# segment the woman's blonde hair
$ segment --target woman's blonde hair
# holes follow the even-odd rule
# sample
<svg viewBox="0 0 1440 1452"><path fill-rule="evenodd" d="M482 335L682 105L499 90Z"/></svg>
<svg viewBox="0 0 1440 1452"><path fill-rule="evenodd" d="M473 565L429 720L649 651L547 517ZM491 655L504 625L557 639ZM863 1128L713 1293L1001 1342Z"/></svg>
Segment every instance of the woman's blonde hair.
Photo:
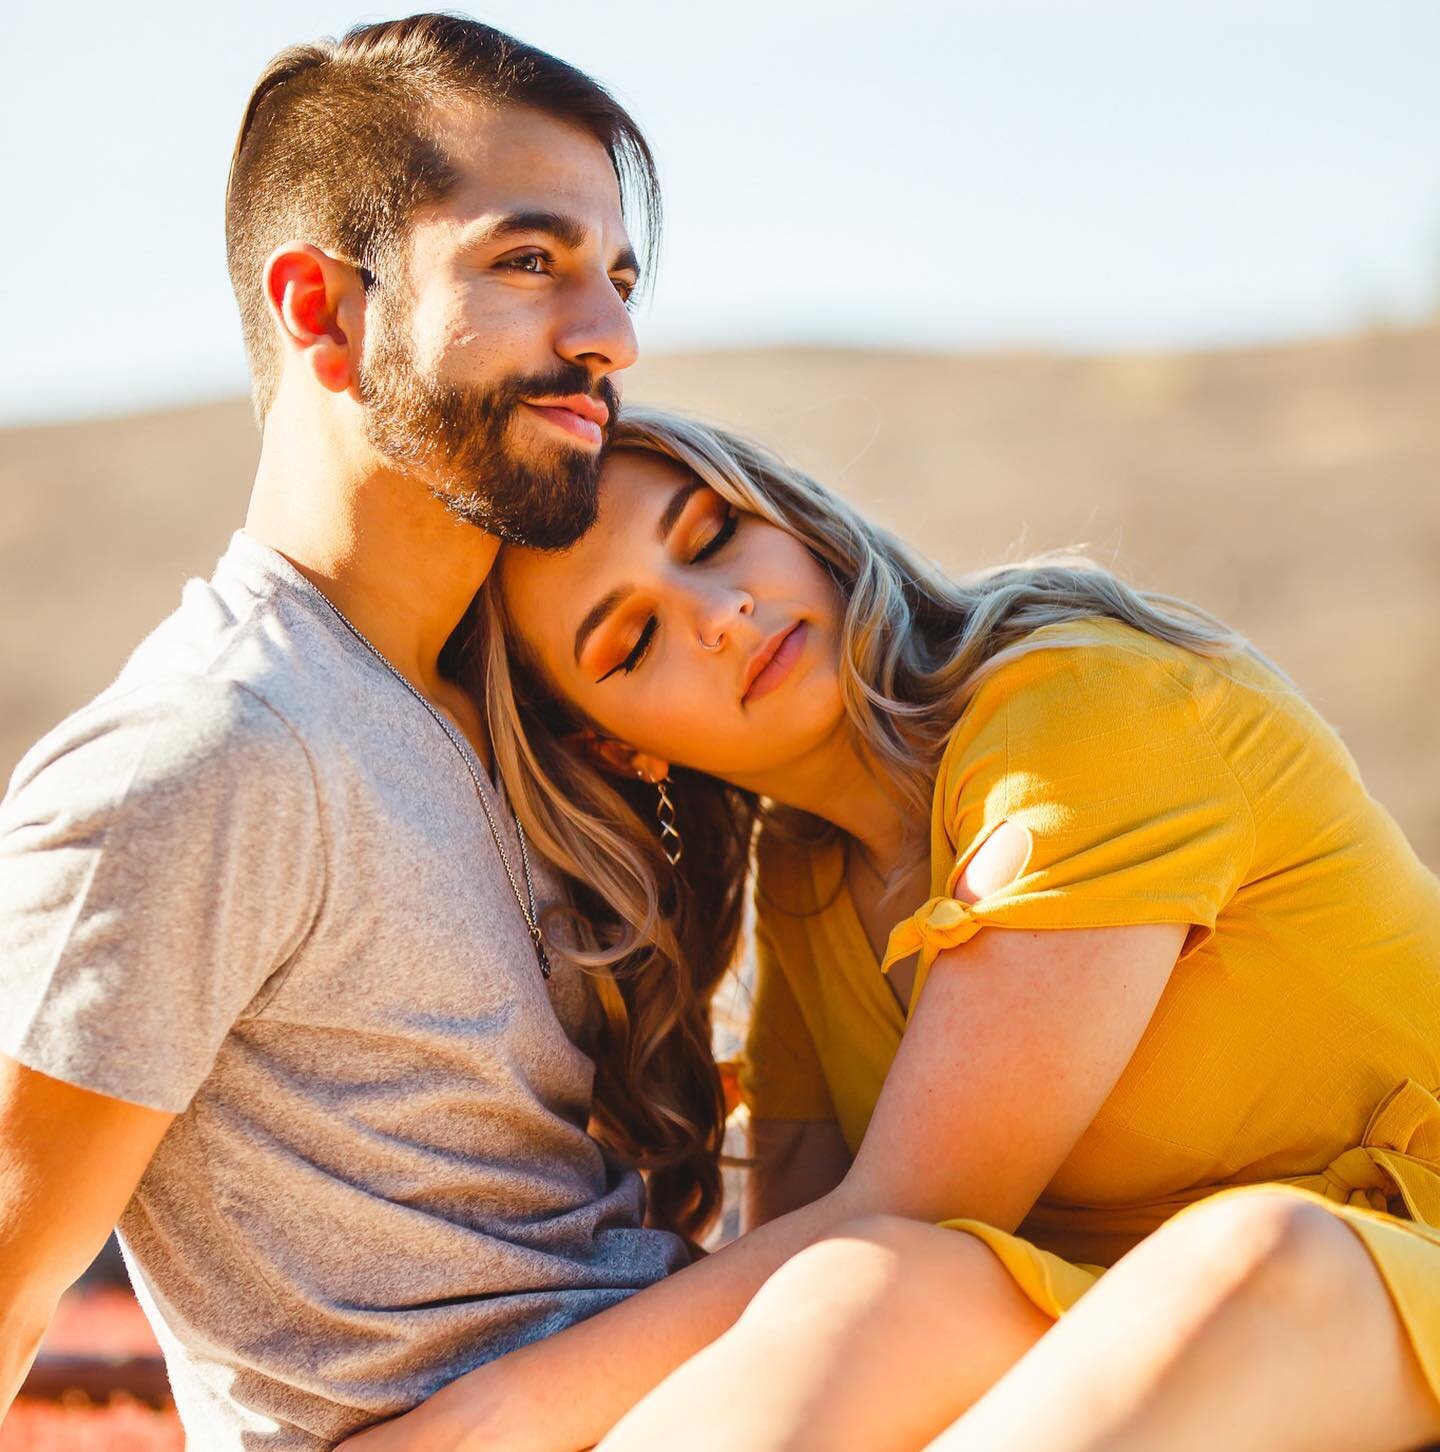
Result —
<svg viewBox="0 0 1440 1452"><path fill-rule="evenodd" d="M697 1238L719 1209L724 1103L711 1046L710 998L736 957L755 827L818 843L839 835L831 825L681 766L668 779L683 830L684 854L673 868L660 850L653 786L617 777L575 739L589 724L546 683L507 612L494 574L477 602L473 660L481 675L495 754L517 812L537 846L566 877L589 946L570 955L593 974L606 1023L598 1046L593 1131L608 1148L648 1171L652 1222ZM737 508L784 530L805 545L833 578L845 603L839 663L841 699L858 747L913 813L916 855L924 852L934 778L946 738L982 679L1008 660L1045 644L1033 632L1055 623L1105 617L1206 656L1221 657L1249 646L1221 621L1182 601L1136 590L1081 555L1049 555L955 580L801 471L752 441L681 415L628 407L613 432L610 452L651 452L674 462Z"/></svg>

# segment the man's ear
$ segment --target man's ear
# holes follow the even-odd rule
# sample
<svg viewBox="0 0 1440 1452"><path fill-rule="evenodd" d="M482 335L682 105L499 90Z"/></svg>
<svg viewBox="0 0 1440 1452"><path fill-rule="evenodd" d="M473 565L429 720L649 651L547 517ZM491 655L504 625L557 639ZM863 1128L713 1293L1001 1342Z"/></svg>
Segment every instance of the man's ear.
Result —
<svg viewBox="0 0 1440 1452"><path fill-rule="evenodd" d="M282 244L268 257L263 274L264 296L284 349L329 392L348 392L357 382L363 335L366 295L359 269L308 243L295 241Z"/></svg>
<svg viewBox="0 0 1440 1452"><path fill-rule="evenodd" d="M617 775L629 778L640 777L652 783L668 778L670 764L663 759L638 751L625 743L601 735L593 730L586 729L573 733L567 740L567 745L588 755L601 766Z"/></svg>

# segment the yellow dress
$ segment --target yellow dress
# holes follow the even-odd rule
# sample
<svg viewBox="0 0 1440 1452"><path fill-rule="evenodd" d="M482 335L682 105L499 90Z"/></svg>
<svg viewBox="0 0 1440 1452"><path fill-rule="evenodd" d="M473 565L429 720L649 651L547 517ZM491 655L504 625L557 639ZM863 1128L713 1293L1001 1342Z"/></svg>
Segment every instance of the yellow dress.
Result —
<svg viewBox="0 0 1440 1452"><path fill-rule="evenodd" d="M1214 663L1113 621L1048 626L1031 638L1040 647L995 669L960 717L937 776L932 817L932 898L892 932L884 964L920 953L912 1006L935 955L986 928L1056 929L1167 922L1191 925L1180 959L1126 1071L1015 1236L971 1220L947 1222L986 1240L1038 1307L1059 1316L1121 1255L1173 1214L1217 1193L1278 1182L1341 1215L1361 1237L1385 1280L1432 1388L1440 1396L1440 885L1419 861L1393 820L1368 796L1340 739L1282 679L1249 656ZM755 1118L837 1120L853 1153L860 1143L906 1024L844 887L841 851L762 841L757 892L758 975L741 1083ZM971 905L950 896L971 855L1004 820L1029 833L1029 859L1013 884Z"/></svg>

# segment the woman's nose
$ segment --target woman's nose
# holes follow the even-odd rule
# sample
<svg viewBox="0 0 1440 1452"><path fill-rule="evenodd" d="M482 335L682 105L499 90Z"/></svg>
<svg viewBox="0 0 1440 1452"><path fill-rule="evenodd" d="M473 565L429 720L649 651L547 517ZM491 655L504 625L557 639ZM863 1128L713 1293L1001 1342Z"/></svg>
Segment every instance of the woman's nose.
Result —
<svg viewBox="0 0 1440 1452"><path fill-rule="evenodd" d="M696 624L697 632L702 648L712 651L720 649L726 642L740 620L753 614L754 601L744 590L724 589L706 597L697 613Z"/></svg>

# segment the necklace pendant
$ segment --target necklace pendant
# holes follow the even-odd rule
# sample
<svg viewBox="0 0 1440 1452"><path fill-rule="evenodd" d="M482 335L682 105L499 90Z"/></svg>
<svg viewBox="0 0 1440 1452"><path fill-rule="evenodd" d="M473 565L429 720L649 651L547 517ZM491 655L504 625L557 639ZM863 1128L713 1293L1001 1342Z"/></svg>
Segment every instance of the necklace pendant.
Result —
<svg viewBox="0 0 1440 1452"><path fill-rule="evenodd" d="M543 943L542 936L538 925L531 925L529 929L540 970L543 978L547 980L551 977L552 967Z"/></svg>

